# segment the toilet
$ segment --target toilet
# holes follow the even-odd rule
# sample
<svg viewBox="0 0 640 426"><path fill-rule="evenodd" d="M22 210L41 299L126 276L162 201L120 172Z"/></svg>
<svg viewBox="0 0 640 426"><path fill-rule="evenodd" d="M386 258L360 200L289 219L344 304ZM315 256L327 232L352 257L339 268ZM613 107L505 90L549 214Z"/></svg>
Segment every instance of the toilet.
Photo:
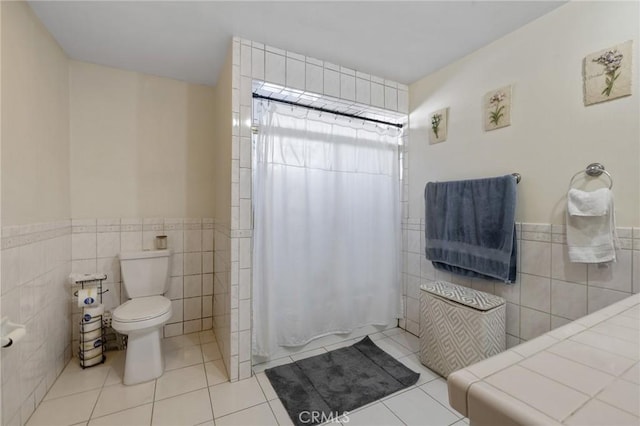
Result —
<svg viewBox="0 0 640 426"><path fill-rule="evenodd" d="M123 381L126 386L148 381L158 378L163 374L164 366L164 359L161 346L161 339L162 327L170 318L172 314L171 301L162 295L168 291L169 266L171 254L170 250L154 250L152 251L126 252L119 255L124 286L128 295L131 299L115 309L112 315L112 327L119 333L128 335L128 340L126 352L125 369Z"/></svg>

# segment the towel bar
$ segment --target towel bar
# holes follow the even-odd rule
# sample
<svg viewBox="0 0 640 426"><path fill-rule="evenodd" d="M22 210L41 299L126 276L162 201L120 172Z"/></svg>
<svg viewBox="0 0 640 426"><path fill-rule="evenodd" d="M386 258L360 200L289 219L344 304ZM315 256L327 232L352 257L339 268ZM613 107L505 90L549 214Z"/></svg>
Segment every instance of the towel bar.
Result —
<svg viewBox="0 0 640 426"><path fill-rule="evenodd" d="M613 179L610 173L606 171L604 166L600 163L591 163L583 170L581 170L574 174L570 180L569 189L573 183L574 179L581 174L584 173L591 177L598 177L604 174L609 177L610 182L609 189L612 189L613 183Z"/></svg>

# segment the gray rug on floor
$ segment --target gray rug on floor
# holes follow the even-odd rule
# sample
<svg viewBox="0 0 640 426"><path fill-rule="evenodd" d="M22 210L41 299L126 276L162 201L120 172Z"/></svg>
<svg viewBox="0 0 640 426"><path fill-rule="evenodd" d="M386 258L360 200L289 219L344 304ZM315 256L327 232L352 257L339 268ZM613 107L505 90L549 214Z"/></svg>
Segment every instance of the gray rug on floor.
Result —
<svg viewBox="0 0 640 426"><path fill-rule="evenodd" d="M420 374L409 369L374 344L368 336L351 346L338 349L288 364L265 370L266 374L288 413L294 424L299 425L319 424L336 418L357 408L415 384Z"/></svg>

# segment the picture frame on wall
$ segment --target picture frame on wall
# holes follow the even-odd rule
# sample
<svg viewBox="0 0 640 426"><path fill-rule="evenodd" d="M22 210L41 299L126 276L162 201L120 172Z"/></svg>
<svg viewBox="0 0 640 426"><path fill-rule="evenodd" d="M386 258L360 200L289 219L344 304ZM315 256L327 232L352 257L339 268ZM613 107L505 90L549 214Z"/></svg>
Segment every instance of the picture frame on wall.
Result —
<svg viewBox="0 0 640 426"><path fill-rule="evenodd" d="M433 112L429 115L430 119L429 140L430 144L435 144L443 142L447 139L448 116L448 112L449 108L447 107Z"/></svg>
<svg viewBox="0 0 640 426"><path fill-rule="evenodd" d="M484 97L484 127L485 131L491 131L511 125L511 108L512 86L508 85L491 91L486 93Z"/></svg>
<svg viewBox="0 0 640 426"><path fill-rule="evenodd" d="M612 47L595 52L586 56L583 61L584 102L585 106L608 101L631 95L632 55L633 51L632 46L632 40L630 40Z"/></svg>

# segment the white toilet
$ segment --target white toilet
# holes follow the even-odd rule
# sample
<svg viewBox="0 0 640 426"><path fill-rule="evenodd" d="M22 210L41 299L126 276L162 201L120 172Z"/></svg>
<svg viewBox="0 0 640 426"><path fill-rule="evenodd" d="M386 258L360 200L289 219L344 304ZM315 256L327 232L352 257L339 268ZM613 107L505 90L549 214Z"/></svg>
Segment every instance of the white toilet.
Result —
<svg viewBox="0 0 640 426"><path fill-rule="evenodd" d="M161 346L162 326L168 321L172 314L171 301L162 295L168 290L170 258L171 254L170 250L157 250L135 252L119 253L123 283L128 295L131 299L115 309L112 315L112 327L120 333L128 335L124 377L123 381L125 385L131 385L155 379L163 374L164 366L164 359Z"/></svg>

